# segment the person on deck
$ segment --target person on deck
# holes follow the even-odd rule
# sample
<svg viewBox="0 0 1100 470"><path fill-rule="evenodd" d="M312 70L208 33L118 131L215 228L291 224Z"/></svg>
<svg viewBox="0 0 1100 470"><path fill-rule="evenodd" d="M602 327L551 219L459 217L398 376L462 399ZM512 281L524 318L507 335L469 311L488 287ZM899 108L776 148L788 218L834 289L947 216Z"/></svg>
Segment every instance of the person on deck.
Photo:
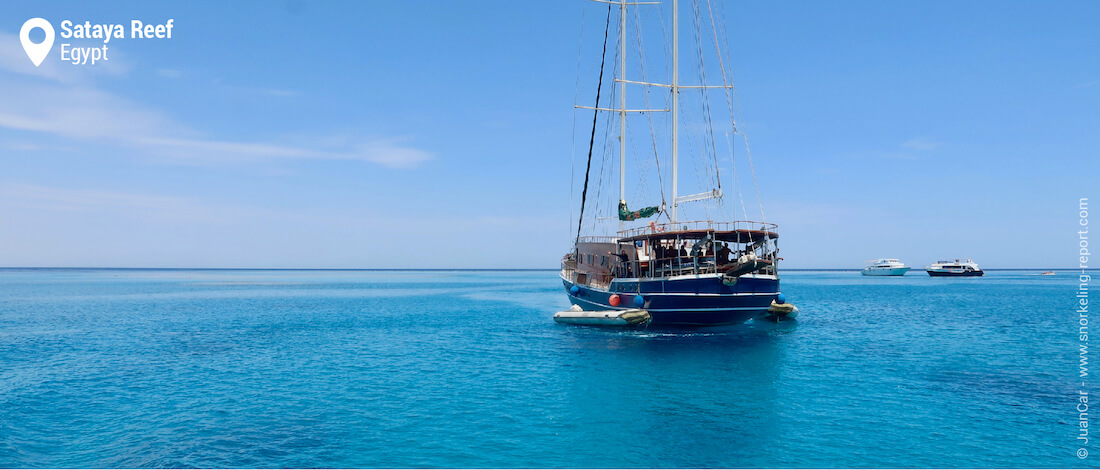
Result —
<svg viewBox="0 0 1100 470"><path fill-rule="evenodd" d="M729 248L727 243L723 243L720 249L717 251L716 264L720 266L727 264L730 262L729 258L732 252Z"/></svg>
<svg viewBox="0 0 1100 470"><path fill-rule="evenodd" d="M609 254L614 255L618 257L620 261L620 273L625 277L632 277L632 272L630 264L630 259L628 254L625 248L623 248L620 253L617 254L612 252L608 252Z"/></svg>
<svg viewBox="0 0 1100 470"><path fill-rule="evenodd" d="M655 245L655 254L657 261L657 269L663 270L669 268L671 265L671 258L675 256L675 249L664 240L658 240Z"/></svg>

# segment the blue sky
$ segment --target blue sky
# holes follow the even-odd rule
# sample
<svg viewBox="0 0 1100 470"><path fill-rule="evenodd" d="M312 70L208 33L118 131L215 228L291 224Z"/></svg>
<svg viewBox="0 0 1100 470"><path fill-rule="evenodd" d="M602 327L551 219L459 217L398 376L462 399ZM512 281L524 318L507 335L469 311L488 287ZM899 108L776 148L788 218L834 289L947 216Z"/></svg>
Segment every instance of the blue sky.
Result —
<svg viewBox="0 0 1100 470"><path fill-rule="evenodd" d="M576 88L582 19L586 37L602 25L603 5L581 2L373 2L132 2L11 2L0 17L0 266L415 268L554 268L570 243L574 101L590 104L590 90ZM769 222L779 222L787 268L858 267L869 257L898 257L917 267L945 257L970 257L987 267L1061 267L1075 264L1078 199L1088 197L1100 207L1100 35L1097 2L730 2L724 2L738 90ZM175 21L172 39L112 39L108 62L92 66L70 66L59 59L60 36L45 62L35 69L19 45L19 27L32 17L105 23ZM593 71L598 52L582 57L580 73ZM97 46L97 41L71 40L74 45Z"/></svg>

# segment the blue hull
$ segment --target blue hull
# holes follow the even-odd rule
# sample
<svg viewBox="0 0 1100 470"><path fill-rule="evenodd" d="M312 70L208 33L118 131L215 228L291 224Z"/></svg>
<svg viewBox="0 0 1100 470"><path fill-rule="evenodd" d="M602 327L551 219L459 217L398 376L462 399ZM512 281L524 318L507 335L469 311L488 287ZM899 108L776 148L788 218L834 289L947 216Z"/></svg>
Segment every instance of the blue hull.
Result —
<svg viewBox="0 0 1100 470"><path fill-rule="evenodd" d="M643 301L640 307L651 313L653 325L706 326L737 324L765 314L779 292L779 279L763 279L743 277L733 286L726 286L717 275L670 279L614 281L607 291L562 280L571 303L585 310L622 310L638 307L634 297L641 296ZM611 306L610 297L617 294L621 298L618 306ZM573 287L577 288L576 294L570 293Z"/></svg>

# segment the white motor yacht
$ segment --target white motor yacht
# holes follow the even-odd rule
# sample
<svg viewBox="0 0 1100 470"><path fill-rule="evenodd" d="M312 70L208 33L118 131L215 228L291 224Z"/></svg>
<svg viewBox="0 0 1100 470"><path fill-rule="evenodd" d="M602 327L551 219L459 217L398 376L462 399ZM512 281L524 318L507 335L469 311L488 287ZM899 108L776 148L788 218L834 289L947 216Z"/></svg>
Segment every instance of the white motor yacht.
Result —
<svg viewBox="0 0 1100 470"><path fill-rule="evenodd" d="M896 259L884 259L870 260L861 273L866 276L902 276L912 268L908 266Z"/></svg>
<svg viewBox="0 0 1100 470"><path fill-rule="evenodd" d="M947 276L982 276L985 274L978 265L970 259L956 259L952 260L941 260L925 268L929 275L934 277Z"/></svg>

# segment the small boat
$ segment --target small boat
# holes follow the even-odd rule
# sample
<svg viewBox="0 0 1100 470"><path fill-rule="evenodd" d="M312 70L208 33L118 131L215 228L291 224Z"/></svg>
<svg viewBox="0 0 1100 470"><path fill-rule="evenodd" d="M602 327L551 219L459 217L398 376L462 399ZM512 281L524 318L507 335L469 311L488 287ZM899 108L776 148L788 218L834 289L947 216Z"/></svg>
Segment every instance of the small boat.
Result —
<svg viewBox="0 0 1100 470"><path fill-rule="evenodd" d="M792 304L786 302L783 295L779 294L771 303L769 308L763 318L778 323L784 320L792 320L798 316L799 311L797 307Z"/></svg>
<svg viewBox="0 0 1100 470"><path fill-rule="evenodd" d="M1040 275L1047 276L1055 275L1056 273L1053 271L1045 271L1040 274Z"/></svg>
<svg viewBox="0 0 1100 470"><path fill-rule="evenodd" d="M869 260L862 272L862 275L869 276L903 276L912 268L905 265L897 259L884 259Z"/></svg>
<svg viewBox="0 0 1100 470"><path fill-rule="evenodd" d="M589 311L585 311L574 304L569 310L555 313L554 320L559 323L596 326L628 326L645 325L651 320L651 316L647 311L640 309Z"/></svg>
<svg viewBox="0 0 1100 470"><path fill-rule="evenodd" d="M934 277L955 276L959 277L966 276L983 276L984 272L977 264L970 259L956 259L952 260L941 260L925 268L929 275Z"/></svg>

